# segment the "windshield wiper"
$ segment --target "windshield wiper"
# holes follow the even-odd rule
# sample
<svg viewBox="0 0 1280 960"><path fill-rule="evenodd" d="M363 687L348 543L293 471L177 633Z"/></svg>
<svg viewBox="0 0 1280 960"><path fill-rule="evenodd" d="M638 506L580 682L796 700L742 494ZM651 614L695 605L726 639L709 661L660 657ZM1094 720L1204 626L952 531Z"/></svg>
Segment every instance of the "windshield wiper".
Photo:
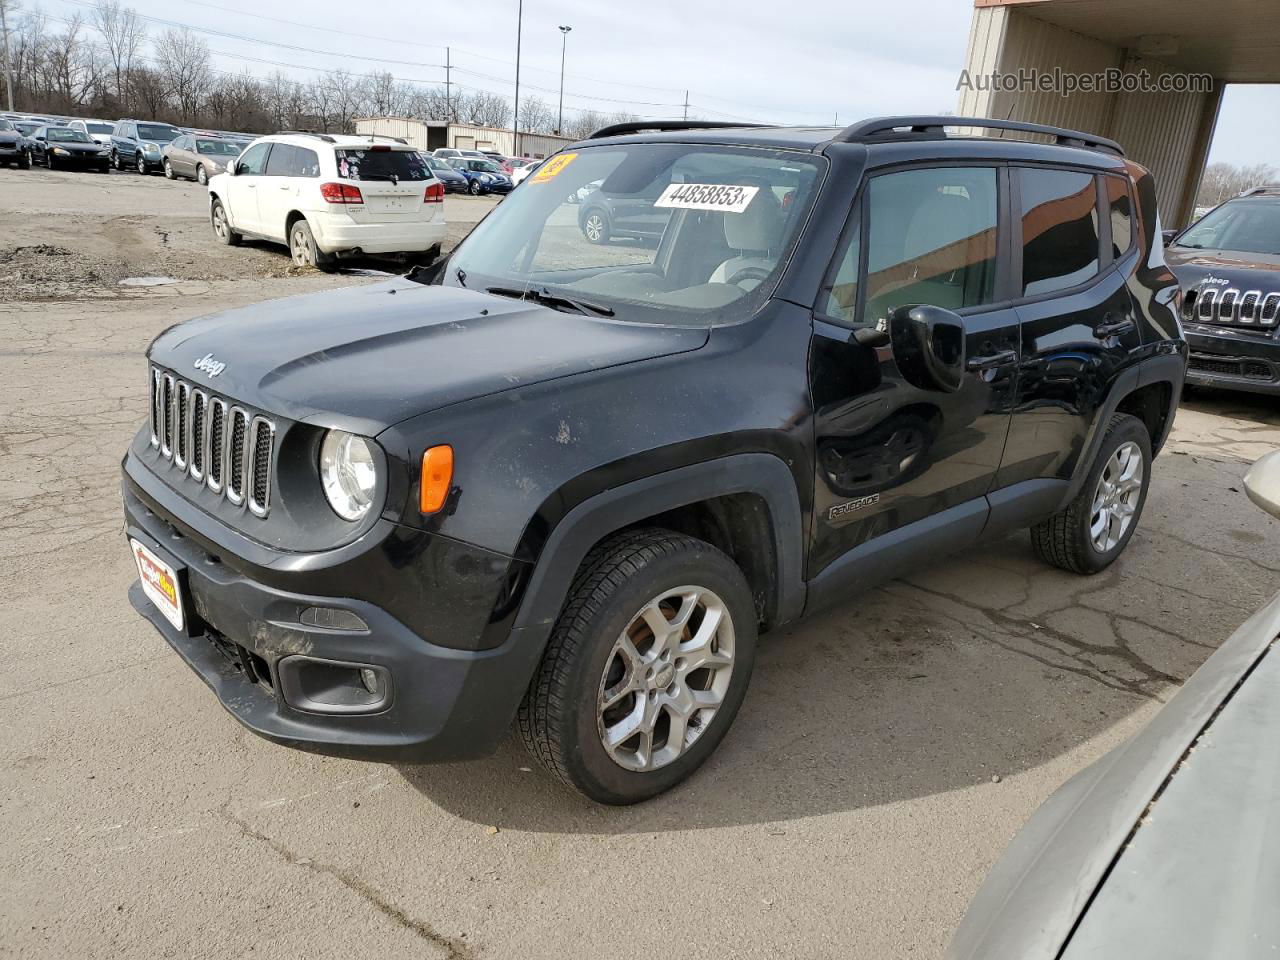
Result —
<svg viewBox="0 0 1280 960"><path fill-rule="evenodd" d="M564 311L568 310L583 314L592 314L605 317L612 317L616 311L607 306L554 293L545 288L538 290L530 288L488 287L485 292L494 295L535 302L541 305Z"/></svg>

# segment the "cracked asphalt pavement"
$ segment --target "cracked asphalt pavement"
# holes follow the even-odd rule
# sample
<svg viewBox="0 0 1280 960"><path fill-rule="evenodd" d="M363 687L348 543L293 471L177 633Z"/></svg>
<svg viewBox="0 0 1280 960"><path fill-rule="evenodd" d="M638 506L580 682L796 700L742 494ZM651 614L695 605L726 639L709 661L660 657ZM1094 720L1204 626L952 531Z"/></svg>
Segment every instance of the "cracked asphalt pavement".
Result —
<svg viewBox="0 0 1280 960"><path fill-rule="evenodd" d="M0 707L0 957L234 957L617 958L674 952L688 958L937 957L984 874L1028 815L1066 778L1138 729L1236 626L1280 586L1280 529L1245 499L1241 480L1249 461L1280 443L1280 414L1265 400L1203 392L1188 399L1155 473L1144 516L1126 556L1104 574L1085 580L1036 563L1025 535L961 554L763 641L751 692L732 732L701 774L668 795L630 810L594 807L539 775L514 739L484 762L430 767L372 765L289 752L245 733L125 599L135 572L121 532L117 462L146 409L144 347L170 322L214 310L364 279L289 271L285 254L265 246L226 252L210 236L199 190L163 180L0 170ZM51 272L7 251L42 243L68 251ZM121 273L173 275L178 284L129 290L109 279ZM457 236L488 207L449 198ZM121 250L119 217L129 217L132 245Z"/></svg>

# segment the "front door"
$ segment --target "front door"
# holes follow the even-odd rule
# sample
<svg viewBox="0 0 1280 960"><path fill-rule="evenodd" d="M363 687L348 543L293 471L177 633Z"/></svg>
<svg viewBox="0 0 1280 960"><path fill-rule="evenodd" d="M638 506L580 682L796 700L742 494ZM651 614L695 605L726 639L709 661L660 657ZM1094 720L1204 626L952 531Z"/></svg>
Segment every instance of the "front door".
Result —
<svg viewBox="0 0 1280 960"><path fill-rule="evenodd" d="M926 166L895 170L872 177L867 183L817 309L810 365L816 440L815 516L808 576L812 578L835 559L877 537L949 511L964 520L959 529L977 534L985 519L985 500L999 467L1010 422L1010 403L1017 370L1019 318L1002 300L1007 286L1007 258L1002 255L1001 197L1007 195L1002 168L995 166ZM883 335L890 313L901 305L927 304L953 311L963 318L968 369L957 392L924 388L905 377Z"/></svg>
<svg viewBox="0 0 1280 960"><path fill-rule="evenodd" d="M1013 258L1021 300L1016 308L1022 325L1022 360L1010 436L997 484L1002 487L1033 478L1071 478L1114 376L1141 341L1134 304L1126 284L1127 270L1137 252L1131 237L1132 217L1126 181L1085 171L1047 167L1013 167L1011 185L1018 211Z"/></svg>
<svg viewBox="0 0 1280 960"><path fill-rule="evenodd" d="M261 232L261 219L259 211L259 194L265 179L264 174L271 143L261 143L251 146L236 162L236 175L229 178L227 186L232 224L237 229L256 233Z"/></svg>

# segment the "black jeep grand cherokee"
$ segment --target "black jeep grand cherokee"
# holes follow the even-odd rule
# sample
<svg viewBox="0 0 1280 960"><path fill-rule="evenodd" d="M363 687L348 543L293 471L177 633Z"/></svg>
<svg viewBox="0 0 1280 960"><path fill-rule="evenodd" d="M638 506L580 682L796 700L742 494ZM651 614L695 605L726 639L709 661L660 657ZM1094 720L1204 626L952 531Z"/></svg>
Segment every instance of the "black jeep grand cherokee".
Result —
<svg viewBox="0 0 1280 960"><path fill-rule="evenodd" d="M448 760L491 752L516 718L529 748L550 772L600 802L629 803L657 794L693 772L724 736L747 691L758 634L983 538L1031 526L1035 550L1048 562L1084 575L1110 565L1131 538L1181 390L1185 361L1174 278L1162 260L1152 177L1111 143L1076 132L998 121L902 116L836 129L728 128L681 122L611 126L553 158L492 212L447 259L406 279L301 297L175 325L149 349L152 414L123 461L127 530L142 577L130 597L243 724L280 744L370 759ZM666 224L658 244L589 243L566 197L592 182L611 198L647 197ZM954 124L1048 134L1052 144L946 134Z"/></svg>
<svg viewBox="0 0 1280 960"><path fill-rule="evenodd" d="M1165 253L1184 290L1183 319L1190 350L1187 383L1257 393L1280 394L1280 185L1253 189L1217 207L1185 231L1173 237Z"/></svg>

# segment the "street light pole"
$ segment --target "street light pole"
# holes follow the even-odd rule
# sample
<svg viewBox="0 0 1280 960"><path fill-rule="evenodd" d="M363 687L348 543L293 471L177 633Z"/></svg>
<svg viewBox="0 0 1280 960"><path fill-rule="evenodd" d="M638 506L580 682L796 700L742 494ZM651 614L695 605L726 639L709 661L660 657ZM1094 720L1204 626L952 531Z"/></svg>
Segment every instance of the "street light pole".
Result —
<svg viewBox="0 0 1280 960"><path fill-rule="evenodd" d="M12 113L14 109L13 90L14 82L6 14L7 0L0 0L0 31L3 35L3 48L7 98L7 110Z"/></svg>
<svg viewBox="0 0 1280 960"><path fill-rule="evenodd" d="M563 25L558 28L562 33L562 62L561 69L559 103L558 120L556 132L558 136L563 136L563 106L564 84L565 62L565 54L567 43L567 34L571 31L572 27Z"/></svg>
<svg viewBox="0 0 1280 960"><path fill-rule="evenodd" d="M517 39L517 53L515 77L515 87L513 133L513 152L517 157L522 156L520 149L520 135L518 123L519 113L519 90L522 16L523 0L518 0Z"/></svg>

